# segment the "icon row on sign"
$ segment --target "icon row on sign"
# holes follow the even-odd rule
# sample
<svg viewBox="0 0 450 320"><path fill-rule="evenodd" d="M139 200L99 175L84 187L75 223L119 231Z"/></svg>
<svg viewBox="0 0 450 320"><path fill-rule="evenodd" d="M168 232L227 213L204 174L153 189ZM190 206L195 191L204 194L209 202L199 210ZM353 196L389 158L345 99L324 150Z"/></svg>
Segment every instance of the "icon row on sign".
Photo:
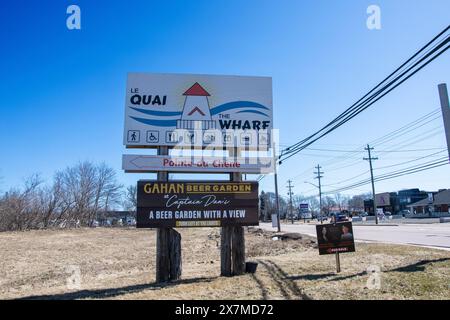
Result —
<svg viewBox="0 0 450 320"><path fill-rule="evenodd" d="M218 145L223 144L228 145L232 145L236 144L246 146L257 144L264 146L268 146L270 141L268 132L254 134L254 132L228 133L215 132L191 131L182 130L166 131L165 134L164 141L160 141L160 132L156 130L148 130L146 133L145 142L149 144L154 144L156 145L161 143L176 144L180 143L189 145L202 144L213 144ZM139 144L141 139L139 130L129 130L127 136L128 143Z"/></svg>

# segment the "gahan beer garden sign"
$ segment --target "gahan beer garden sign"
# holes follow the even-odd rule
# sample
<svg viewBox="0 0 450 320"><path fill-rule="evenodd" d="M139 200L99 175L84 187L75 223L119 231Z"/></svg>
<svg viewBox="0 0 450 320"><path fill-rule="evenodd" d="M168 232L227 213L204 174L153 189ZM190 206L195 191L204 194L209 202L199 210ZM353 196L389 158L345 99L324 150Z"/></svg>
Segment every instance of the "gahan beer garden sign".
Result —
<svg viewBox="0 0 450 320"><path fill-rule="evenodd" d="M270 77L224 76L210 75L165 74L128 73L125 113L124 145L130 148L137 147L147 147L168 146L177 147L192 146L201 148L207 146L230 148L234 147L252 150L266 150L271 144L271 131L273 127L272 94L272 81Z"/></svg>
<svg viewBox="0 0 450 320"><path fill-rule="evenodd" d="M240 182L194 181L161 182L144 180L139 180L138 184L137 199L137 228L191 227L215 227L231 225L258 225L258 184L254 182Z"/></svg>

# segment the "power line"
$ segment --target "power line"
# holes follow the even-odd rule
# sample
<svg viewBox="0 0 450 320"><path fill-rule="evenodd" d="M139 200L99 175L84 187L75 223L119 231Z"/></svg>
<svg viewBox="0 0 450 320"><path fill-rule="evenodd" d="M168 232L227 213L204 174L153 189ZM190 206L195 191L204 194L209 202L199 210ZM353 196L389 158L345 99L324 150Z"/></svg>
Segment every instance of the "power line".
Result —
<svg viewBox="0 0 450 320"><path fill-rule="evenodd" d="M395 178L427 170L445 165L448 165L448 160L446 156L444 158L420 164L419 165L384 174L379 176L374 177L374 182L386 180ZM356 183L340 188L329 191L324 192L324 194L332 194L352 189L371 183L371 179L366 179Z"/></svg>
<svg viewBox="0 0 450 320"><path fill-rule="evenodd" d="M392 153L397 153L401 151L400 149L413 145L419 142L424 141L440 134L441 134L443 129L439 127L429 131L430 134L423 136L418 139L412 141L409 139L405 141L403 141L392 146L390 146L390 148L394 148L391 150L380 151L380 153L384 154L384 155ZM358 159L355 161L353 160L352 162L347 165L343 166L341 165L335 168L336 167L332 167L327 171L334 171L349 167L359 163L360 159L359 159L352 157L354 159ZM436 148L435 150L442 149L440 148ZM397 150L394 149L395 147ZM407 142L406 144L404 143ZM425 151L427 150L422 150Z"/></svg>
<svg viewBox="0 0 450 320"><path fill-rule="evenodd" d="M377 146L381 146L386 142L394 140L399 137L404 135L404 131L412 132L424 126L423 121L427 120L430 117L440 112L439 108L436 108L435 110L420 117L411 122L406 124L402 127L386 134L369 142L369 144L376 144ZM333 164L333 166L328 168L328 171L333 171L340 170L345 168L350 167L360 162L360 155L363 151L359 149L364 148L364 145L360 145L357 149L349 150L342 150L343 154L338 156L334 156L322 163L325 165L329 164ZM305 176L311 169L307 169L293 178L294 180L300 177ZM338 163L346 162L350 160L347 165L334 166ZM434 149L438 150L438 148L427 148L430 149ZM399 146L398 142L395 146ZM388 147L392 149L392 145ZM313 148L308 148L306 149L310 150ZM425 137L421 137L422 140ZM424 147L423 151L426 151ZM320 150L326 150L325 148ZM389 150L390 153L393 150ZM304 152L302 155L306 155ZM402 144L403 142L399 143ZM322 155L319 156L323 157Z"/></svg>
<svg viewBox="0 0 450 320"><path fill-rule="evenodd" d="M395 152L418 152L422 151L441 150L445 148L425 148L423 149L403 150L379 150L379 152L384 152L388 153ZM308 148L304 150L310 150L328 152L351 152L360 154L363 151L342 150L330 149L312 149Z"/></svg>
<svg viewBox="0 0 450 320"><path fill-rule="evenodd" d="M399 137L416 130L440 118L439 111L440 110L437 110L432 113L432 116L437 116L428 121L424 121L429 118L429 116L423 117L420 118L398 129L383 137L371 142L372 145L377 145L384 144L389 141L395 140Z"/></svg>
<svg viewBox="0 0 450 320"><path fill-rule="evenodd" d="M447 150L444 150L437 152L424 156L407 161L390 165L375 168L377 171L385 169L412 163L412 162L416 162L420 160L434 156L442 153L447 152ZM350 178L344 180L340 180L339 182L331 184L325 185L328 186L335 186L340 185L346 182L351 181L368 173L369 173L369 170L367 170L363 172ZM438 159L436 159L432 160L434 161ZM439 158L439 159L443 159L441 158L443 157Z"/></svg>
<svg viewBox="0 0 450 320"><path fill-rule="evenodd" d="M378 170L387 169L385 168L390 168L406 164L427 158L441 153L446 152L446 150L442 150L442 151L437 152L411 160L395 164L376 168Z"/></svg>
<svg viewBox="0 0 450 320"><path fill-rule="evenodd" d="M400 128L388 133L369 142L369 144L375 144L380 146L399 137L412 132L424 126L425 125L424 121L440 112L439 108L437 108L432 111L406 124ZM345 153L337 156L332 156L330 159L323 162L324 165L331 164L336 166L329 167L327 171L335 171L347 168L353 166L361 161L360 155L363 151L359 149L365 148L363 145L358 148L350 150L339 150ZM301 177L306 176L310 169L307 169L300 173L293 178L295 180ZM446 148L424 148L422 149L415 149L414 152L433 150L438 150ZM307 148L307 150L325 151L331 150L335 151L333 149ZM398 152L400 150L381 150L385 153ZM348 162L348 165L341 165L337 166L337 163ZM419 140L425 140L431 137L423 136ZM396 147L405 142L403 141L395 145ZM302 153L302 155L313 156L312 154L308 154ZM401 152L409 152L409 150L401 150ZM431 121L426 121L427 125ZM411 139L407 141L411 143ZM392 145L388 147L392 149ZM324 155L316 155L322 157ZM417 142L418 141L414 141L413 144Z"/></svg>
<svg viewBox="0 0 450 320"><path fill-rule="evenodd" d="M300 151L304 148L313 143L325 135L331 132L363 111L397 87L423 68L448 49L449 46L430 59L407 76L398 83L394 83L399 80L415 67L429 57L439 49L443 47L450 39L450 37L448 37L442 41L405 71L378 91L367 98L363 103L358 103L369 94L367 94L351 107L345 111L339 116L310 137L313 137L323 131L328 127L339 121L339 123L327 131L305 145L303 141L295 146L296 150L292 150L293 146L286 152ZM424 47L383 81L383 83L406 65L422 51L426 48ZM381 83L376 88L372 89L370 93L376 89ZM389 89L389 87L394 84L394 86ZM447 31L449 27L448 27L443 32ZM306 141L311 139L307 138ZM439 37L439 34L435 39Z"/></svg>
<svg viewBox="0 0 450 320"><path fill-rule="evenodd" d="M446 36L443 40L434 45L433 43L449 30L450 26L447 26L446 28L398 68L364 96L337 117L315 133L286 149L279 158L280 162L288 159L316 141L335 130L362 112L403 83L450 48L447 44L450 40L450 36ZM402 69L410 64L417 56L417 60L404 71ZM425 50L429 50L421 56L420 56ZM396 74L402 70L399 76ZM389 83L382 85L389 80ZM431 49L428 47L435 45ZM380 90L378 88L383 85ZM391 80L394 76L396 77ZM373 93L376 89L377 91Z"/></svg>

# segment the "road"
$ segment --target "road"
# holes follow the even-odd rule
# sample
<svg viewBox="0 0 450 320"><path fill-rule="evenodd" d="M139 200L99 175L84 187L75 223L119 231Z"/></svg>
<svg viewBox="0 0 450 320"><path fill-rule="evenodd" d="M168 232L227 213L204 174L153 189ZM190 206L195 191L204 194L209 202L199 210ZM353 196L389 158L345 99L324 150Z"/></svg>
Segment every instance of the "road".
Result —
<svg viewBox="0 0 450 320"><path fill-rule="evenodd" d="M425 247L431 247L450 251L450 223L438 223L436 224L416 224L384 225L353 225L355 240L375 242L415 245ZM316 237L316 229L314 224L282 224L280 229L284 232L296 232ZM272 228L271 223L260 223L260 227L266 230L276 231L276 228Z"/></svg>

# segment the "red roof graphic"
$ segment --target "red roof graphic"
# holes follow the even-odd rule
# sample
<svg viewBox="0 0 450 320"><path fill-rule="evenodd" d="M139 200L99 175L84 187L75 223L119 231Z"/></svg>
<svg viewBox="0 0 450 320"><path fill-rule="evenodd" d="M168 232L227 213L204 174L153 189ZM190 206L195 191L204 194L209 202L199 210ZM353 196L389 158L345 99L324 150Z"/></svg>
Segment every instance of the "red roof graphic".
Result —
<svg viewBox="0 0 450 320"><path fill-rule="evenodd" d="M196 96L210 96L210 94L201 86L197 82L187 90L183 95Z"/></svg>
<svg viewBox="0 0 450 320"><path fill-rule="evenodd" d="M191 112L188 113L188 116L190 116L195 112L197 111L199 113L203 116L205 116L205 113L201 111L199 107L196 107L192 109Z"/></svg>

